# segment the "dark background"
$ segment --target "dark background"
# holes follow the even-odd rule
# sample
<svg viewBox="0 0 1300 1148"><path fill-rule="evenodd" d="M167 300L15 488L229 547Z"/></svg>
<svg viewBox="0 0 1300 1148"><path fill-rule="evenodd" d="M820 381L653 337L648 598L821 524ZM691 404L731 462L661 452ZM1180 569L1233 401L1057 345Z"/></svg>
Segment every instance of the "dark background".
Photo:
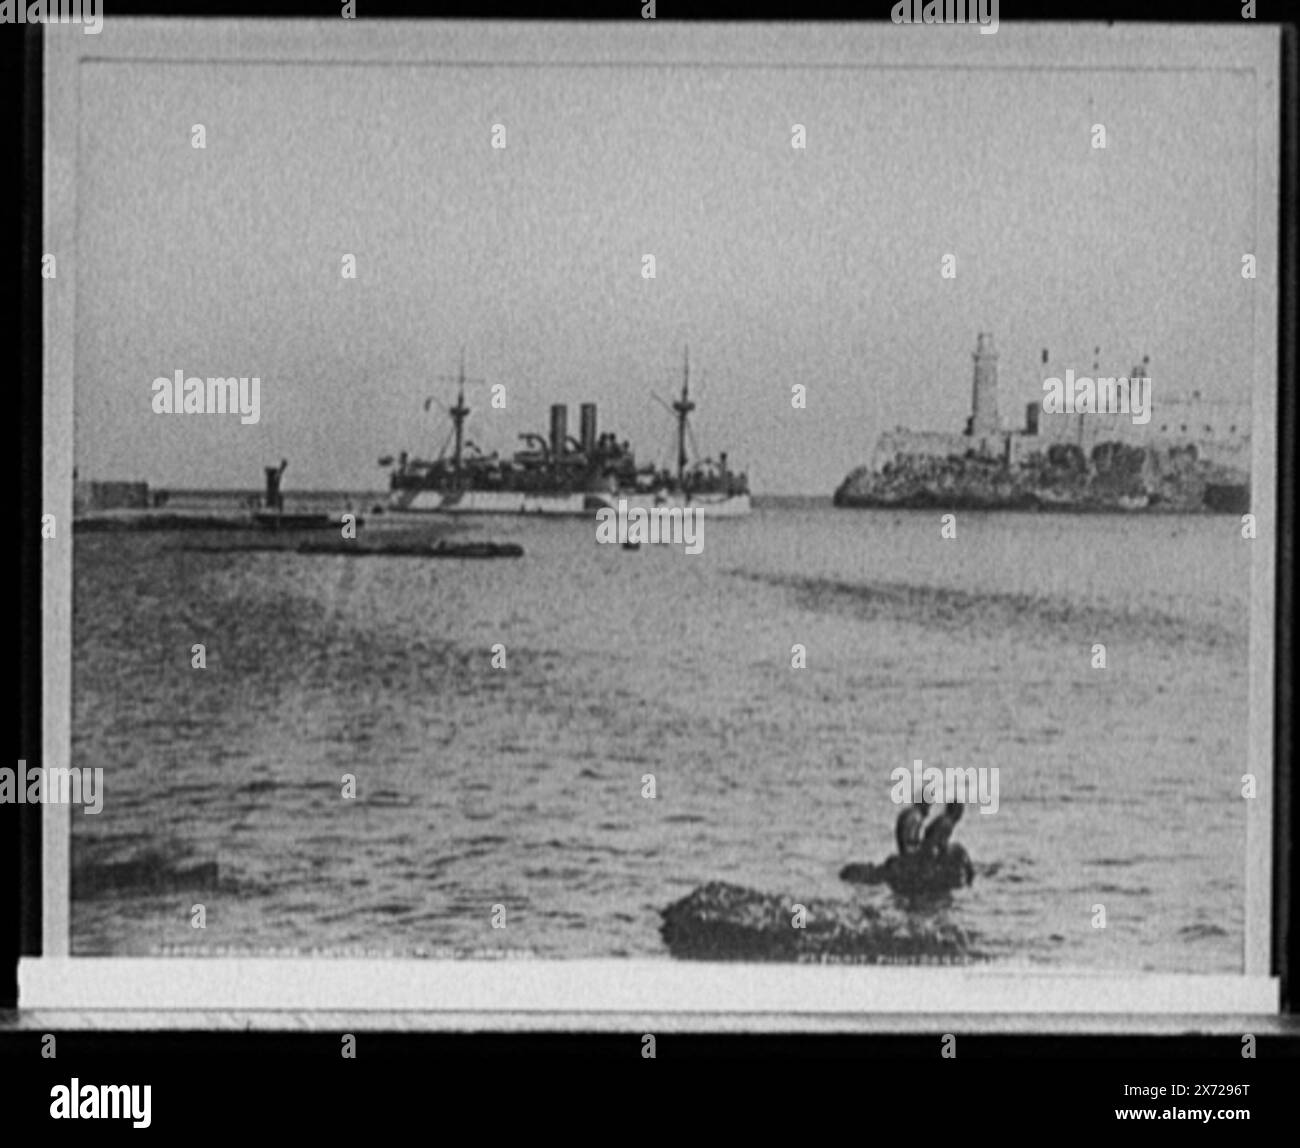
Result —
<svg viewBox="0 0 1300 1148"><path fill-rule="evenodd" d="M565 1070L576 1059L642 1062L640 1034L435 1035L358 1033L358 1059L342 1060L338 1033L93 1032L56 1029L58 1059L41 1058L42 1031L18 1027L17 955L40 953L39 807L0 804L0 1112L18 1131L104 1133L106 1122L52 1122L48 1115L50 1087L76 1076L86 1083L152 1083L153 1131L164 1136L266 1127L345 1134L380 1117L396 1139L406 1123L422 1141L452 1135L462 1122L488 1134L518 1120L536 1134L622 1135L658 1115L670 1135L701 1131L718 1120L738 1139L749 1114L766 1122L780 1109L804 1136L887 1134L900 1119L906 1136L994 1136L1012 1131L1048 1137L1116 1128L1115 1107L1249 1107L1256 1136L1290 1108L1300 1066L1300 1026L1290 972L1297 968L1291 706L1296 361L1297 37L1293 22L1284 40L1279 304L1278 655L1274 972L1282 977L1285 1019L1258 1034L1257 1060L1242 1059L1240 1036L957 1035L957 1058L941 1058L942 1024L931 1033L840 1036L657 1034L657 1060L735 1061L738 1071L778 1065L783 1088L759 1092L731 1072L695 1073L696 1094L655 1089L650 1067L607 1100L624 1119L604 1117L603 1093ZM5 564L20 584L9 592L4 649L9 668L5 764L40 763L41 282L41 28L0 24L0 134L8 209L0 218L0 325L8 410L4 489L18 495L7 516L19 546ZM1141 4L1108 0L1001 1L999 20L1106 21L1240 25L1240 2ZM544 3L403 3L357 0L357 18L640 19L640 1L548 0ZM889 20L890 2L804 4L655 0L657 20ZM103 16L338 17L342 0L186 4L104 0ZM1251 1083L1250 1096L1151 1100L1123 1096L1124 1083ZM1295 20L1292 5L1258 3L1257 24ZM851 1077L824 1074L831 1061L856 1062ZM788 1071L803 1061L818 1061L818 1076ZM536 1082L546 1082L541 1105L527 1103ZM471 1079L483 1089L485 1102L463 1085ZM1219 1123L1211 1136L1240 1136Z"/></svg>

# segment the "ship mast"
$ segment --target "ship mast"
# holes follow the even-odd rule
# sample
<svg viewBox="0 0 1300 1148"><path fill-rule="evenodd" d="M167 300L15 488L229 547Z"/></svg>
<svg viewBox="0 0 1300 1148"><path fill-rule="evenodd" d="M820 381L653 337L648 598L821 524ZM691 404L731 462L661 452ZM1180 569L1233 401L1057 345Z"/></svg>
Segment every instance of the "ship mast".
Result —
<svg viewBox="0 0 1300 1148"><path fill-rule="evenodd" d="M447 409L453 421L455 430L455 444L453 460L453 475L458 486L461 472L464 423L471 412L465 403L464 388L467 381L477 382L482 380L468 380L465 375L465 350L463 345L461 349L459 374L455 377L447 376L439 376L446 381L455 381L458 385L458 395L456 405Z"/></svg>
<svg viewBox="0 0 1300 1148"><path fill-rule="evenodd" d="M695 409L695 404L689 400L689 345L685 347L685 356L683 386L681 399L672 404L678 420L678 459L677 476L679 489L683 487L684 473L687 461L686 442L687 420L690 412Z"/></svg>
<svg viewBox="0 0 1300 1148"><path fill-rule="evenodd" d="M462 347L458 382L459 388L456 406L449 409L450 414L454 421L455 429L454 472L456 479L459 480L461 465L463 438L463 425L470 412L464 401L464 350Z"/></svg>

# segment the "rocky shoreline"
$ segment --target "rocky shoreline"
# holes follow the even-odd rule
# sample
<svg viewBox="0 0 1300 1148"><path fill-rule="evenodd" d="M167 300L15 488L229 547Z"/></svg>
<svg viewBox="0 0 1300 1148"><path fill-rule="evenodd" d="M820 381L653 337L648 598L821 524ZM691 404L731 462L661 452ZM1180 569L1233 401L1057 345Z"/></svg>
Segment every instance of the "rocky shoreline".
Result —
<svg viewBox="0 0 1300 1148"><path fill-rule="evenodd" d="M1240 471L1198 459L1194 447L1163 451L1117 443L1101 443L1087 457L1078 447L1059 443L1015 466L971 451L964 456L897 455L875 472L864 466L854 469L835 491L834 504L839 507L901 509L998 510L1103 513L1208 513L1241 514L1249 511L1249 478Z"/></svg>

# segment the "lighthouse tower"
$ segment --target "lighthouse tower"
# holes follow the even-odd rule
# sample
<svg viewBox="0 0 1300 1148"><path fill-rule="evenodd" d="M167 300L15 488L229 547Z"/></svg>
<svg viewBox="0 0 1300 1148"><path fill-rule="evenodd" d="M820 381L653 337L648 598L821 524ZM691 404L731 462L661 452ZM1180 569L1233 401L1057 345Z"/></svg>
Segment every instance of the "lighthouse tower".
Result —
<svg viewBox="0 0 1300 1148"><path fill-rule="evenodd" d="M997 355L991 334L979 333L977 347L973 355L974 373L971 428L970 433L972 438L979 439L998 435L1001 430L997 399Z"/></svg>

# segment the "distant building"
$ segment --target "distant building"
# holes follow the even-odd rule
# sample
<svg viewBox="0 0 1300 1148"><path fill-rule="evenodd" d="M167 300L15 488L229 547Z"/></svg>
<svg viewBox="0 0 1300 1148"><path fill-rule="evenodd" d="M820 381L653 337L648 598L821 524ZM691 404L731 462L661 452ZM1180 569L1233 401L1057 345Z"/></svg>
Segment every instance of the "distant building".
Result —
<svg viewBox="0 0 1300 1148"><path fill-rule="evenodd" d="M89 511L148 508L150 504L148 482L86 481L74 479L74 515L80 515Z"/></svg>
<svg viewBox="0 0 1300 1148"><path fill-rule="evenodd" d="M878 472L886 464L914 459L976 456L1002 460L1011 465L1021 464L1057 444L1074 444L1089 458L1096 446L1107 441L1164 452L1182 453L1194 446L1196 458L1249 472L1251 448L1251 410L1249 402L1204 399L1199 391L1180 396L1160 378L1149 384L1150 419L1145 424L1134 423L1131 414L1057 414L1044 412L1041 398L1026 405L1024 428L1008 429L999 417L997 352L991 334L979 333L975 350L971 413L964 433L918 432L899 427L880 436L870 467ZM1127 378L1149 377L1147 360L1131 369ZM1050 373L1044 351L1044 379Z"/></svg>

